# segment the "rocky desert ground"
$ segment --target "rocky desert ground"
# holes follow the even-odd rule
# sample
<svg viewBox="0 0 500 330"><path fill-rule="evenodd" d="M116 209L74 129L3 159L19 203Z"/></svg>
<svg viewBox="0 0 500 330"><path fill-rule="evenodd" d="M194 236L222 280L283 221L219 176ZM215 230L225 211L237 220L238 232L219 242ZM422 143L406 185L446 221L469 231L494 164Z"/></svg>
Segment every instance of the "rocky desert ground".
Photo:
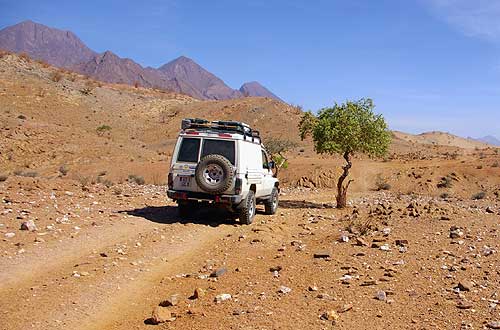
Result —
<svg viewBox="0 0 500 330"><path fill-rule="evenodd" d="M347 210L334 209L334 187L340 171L341 159L315 155L310 142L298 140L297 124L301 109L267 98L249 98L220 101L200 101L184 95L149 89L103 83L12 54L1 54L0 69L0 329L393 329L500 329L500 149L439 132L416 136L395 131L390 154L384 159L355 158L352 174L353 182ZM253 225L241 226L221 210L200 211L190 220L178 218L175 205L164 194L170 154L180 121L184 116L242 120L258 128L262 135L290 139L300 144L288 154L290 166L280 174L282 182L279 212L271 217L259 212Z"/></svg>

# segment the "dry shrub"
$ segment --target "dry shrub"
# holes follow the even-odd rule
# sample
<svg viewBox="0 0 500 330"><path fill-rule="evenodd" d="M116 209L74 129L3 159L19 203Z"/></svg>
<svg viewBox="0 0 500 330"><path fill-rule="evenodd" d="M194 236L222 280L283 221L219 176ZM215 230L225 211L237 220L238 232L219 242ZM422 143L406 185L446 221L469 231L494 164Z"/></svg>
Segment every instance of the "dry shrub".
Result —
<svg viewBox="0 0 500 330"><path fill-rule="evenodd" d="M137 184L138 185L143 185L145 184L145 180L142 176L134 175L136 174L132 174L128 176L128 182Z"/></svg>
<svg viewBox="0 0 500 330"><path fill-rule="evenodd" d="M384 177L383 178L381 174L378 174L376 180L375 184L376 188L377 191L386 190L390 190L391 188L391 186Z"/></svg>
<svg viewBox="0 0 500 330"><path fill-rule="evenodd" d="M438 188L451 188L453 184L453 179L451 176L447 175L447 176L441 178L440 182L437 185Z"/></svg>
<svg viewBox="0 0 500 330"><path fill-rule="evenodd" d="M480 200L485 198L486 196L486 192L482 191L481 191L477 193L472 196L472 199L475 200Z"/></svg>
<svg viewBox="0 0 500 330"><path fill-rule="evenodd" d="M50 78L53 82L58 82L63 78L62 74L58 71L56 71L51 73Z"/></svg>
<svg viewBox="0 0 500 330"><path fill-rule="evenodd" d="M345 229L347 231L353 234L358 235L364 236L367 235L373 230L377 227L374 222L375 222L373 217L369 217L362 219L357 217L353 217L349 222Z"/></svg>
<svg viewBox="0 0 500 330"><path fill-rule="evenodd" d="M98 176L97 179L97 183L100 183L104 185L108 188L112 187L115 184L110 180L103 177L105 176Z"/></svg>

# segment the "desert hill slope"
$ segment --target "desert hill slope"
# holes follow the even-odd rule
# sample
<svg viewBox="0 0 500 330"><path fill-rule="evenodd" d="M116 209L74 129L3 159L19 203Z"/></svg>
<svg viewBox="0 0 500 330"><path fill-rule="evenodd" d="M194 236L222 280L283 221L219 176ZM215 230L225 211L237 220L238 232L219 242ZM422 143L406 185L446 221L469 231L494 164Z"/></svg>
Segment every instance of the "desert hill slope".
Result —
<svg viewBox="0 0 500 330"><path fill-rule="evenodd" d="M62 165L74 168L74 173L96 173L113 163L125 164L122 169L113 169L115 179L124 179L129 174L143 171L145 165L161 168L164 174L168 168L168 157L180 127L181 118L196 117L212 119L233 119L247 122L268 136L291 136L297 140L297 124L301 114L300 110L269 98L242 98L219 101L201 101L185 95L145 88L135 88L127 85L105 84L74 73L62 71L12 54L0 57L0 166L1 172L34 171L46 175L53 175Z"/></svg>
<svg viewBox="0 0 500 330"><path fill-rule="evenodd" d="M416 135L411 134L397 131L394 131L393 134L395 138L403 140L411 143L415 143L427 145L436 145L456 147L465 149L484 148L491 147L493 146L484 142L465 138L454 135L449 133L436 131L431 132L427 132Z"/></svg>

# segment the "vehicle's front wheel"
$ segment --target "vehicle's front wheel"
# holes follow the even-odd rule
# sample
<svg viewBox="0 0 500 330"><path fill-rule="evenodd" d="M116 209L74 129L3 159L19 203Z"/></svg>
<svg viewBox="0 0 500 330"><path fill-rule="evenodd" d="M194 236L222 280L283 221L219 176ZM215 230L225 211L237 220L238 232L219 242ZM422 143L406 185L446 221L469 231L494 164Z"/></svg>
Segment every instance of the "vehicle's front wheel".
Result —
<svg viewBox="0 0 500 330"><path fill-rule="evenodd" d="M279 193L277 188L275 186L272 191L271 196L269 199L264 202L265 212L265 214L270 215L271 215L275 214L278 208L279 197Z"/></svg>
<svg viewBox="0 0 500 330"><path fill-rule="evenodd" d="M243 204L239 211L239 218L241 223L244 224L248 225L252 223L255 216L256 210L256 201L255 194L254 192L250 190L245 200L242 202Z"/></svg>

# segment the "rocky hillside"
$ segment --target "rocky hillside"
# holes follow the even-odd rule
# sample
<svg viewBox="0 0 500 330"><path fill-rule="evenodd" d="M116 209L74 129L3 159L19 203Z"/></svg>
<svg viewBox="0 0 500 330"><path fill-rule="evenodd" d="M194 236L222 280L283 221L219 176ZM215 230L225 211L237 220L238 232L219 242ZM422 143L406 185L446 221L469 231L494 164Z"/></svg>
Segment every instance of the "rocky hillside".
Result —
<svg viewBox="0 0 500 330"><path fill-rule="evenodd" d="M105 82L117 83L157 88L185 94L198 99L207 100L212 99L216 100L240 98L244 96L256 96L269 97L280 101L282 100L262 86L244 93L229 87L222 80L206 70L189 58L182 56L163 65L159 68L144 67L131 59L121 58L109 50L99 54L89 48L72 32L60 30L30 21L26 21L0 30L0 49L11 51L17 53L25 53L34 59L45 61L50 64L77 72Z"/></svg>

